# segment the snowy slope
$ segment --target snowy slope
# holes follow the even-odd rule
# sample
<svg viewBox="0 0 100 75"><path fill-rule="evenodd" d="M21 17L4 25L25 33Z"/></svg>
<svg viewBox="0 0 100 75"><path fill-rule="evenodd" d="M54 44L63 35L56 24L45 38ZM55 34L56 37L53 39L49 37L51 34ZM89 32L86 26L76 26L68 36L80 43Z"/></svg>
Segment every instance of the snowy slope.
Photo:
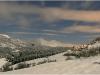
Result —
<svg viewBox="0 0 100 75"><path fill-rule="evenodd" d="M9 35L4 34L0 34L0 47L9 47L13 49L19 47L24 47L28 44L27 43L18 39L13 39L8 36Z"/></svg>
<svg viewBox="0 0 100 75"><path fill-rule="evenodd" d="M100 46L100 42L96 42L98 43L94 43L93 45L88 46L88 49L97 48L99 48Z"/></svg>
<svg viewBox="0 0 100 75"><path fill-rule="evenodd" d="M65 61L65 58L67 58L62 55L66 53L67 52L62 52L64 53L61 53L51 56L47 58L41 58L29 61L25 61L28 63L36 62L36 63L40 61L43 61L44 59L48 59L48 58L52 60L56 60L55 59L59 62L61 62Z"/></svg>
<svg viewBox="0 0 100 75"><path fill-rule="evenodd" d="M46 64L36 65L37 66L22 69L16 70L5 72L0 72L0 74L100 74L100 64L94 64L94 62L100 62L100 55L93 57L85 58L70 60L65 61L66 57L67 56L63 56L64 53L67 53L65 52L63 53L57 54L49 57L47 58L41 58L33 60L27 61L25 62L28 63L35 63L33 62L37 63L44 60L44 59L48 59L49 58L50 60L55 60L56 58L57 62L45 63ZM96 48L100 47L100 42L97 42L93 44L87 47L89 48L87 49ZM13 42L17 44L19 43L23 43L24 42L16 39L15 41L13 38ZM37 44L36 46L33 46L37 48L38 46ZM39 47L42 46L41 48L44 47L46 47L41 45ZM17 66L15 65L17 64L13 65L13 67ZM6 38L9 39L11 38ZM16 51L18 51L17 49ZM47 47L46 48L47 50Z"/></svg>
<svg viewBox="0 0 100 75"><path fill-rule="evenodd" d="M18 70L16 70L2 73L4 72L1 72L1 74L100 74L100 64L92 64L95 62L100 62L100 56L96 56L94 57L86 58L82 59L70 60L66 61L62 60L61 59L62 59L62 57L60 58L58 60L60 59L61 61L57 62L47 63L35 66L35 67L26 68ZM62 55L63 54L59 54L58 53L57 58ZM54 56L50 58L56 57L57 56Z"/></svg>
<svg viewBox="0 0 100 75"><path fill-rule="evenodd" d="M90 45L89 44L88 49L95 48L99 48L100 46L100 37L97 37L97 38L90 42L90 43L94 43Z"/></svg>
<svg viewBox="0 0 100 75"><path fill-rule="evenodd" d="M8 35L4 34L0 34L0 38L10 38Z"/></svg>

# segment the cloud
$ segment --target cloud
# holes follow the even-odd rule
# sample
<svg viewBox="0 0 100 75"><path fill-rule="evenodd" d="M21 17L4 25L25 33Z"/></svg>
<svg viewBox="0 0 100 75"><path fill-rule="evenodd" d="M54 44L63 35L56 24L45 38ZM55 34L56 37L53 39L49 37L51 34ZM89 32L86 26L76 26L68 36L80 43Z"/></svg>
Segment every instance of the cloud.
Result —
<svg viewBox="0 0 100 75"><path fill-rule="evenodd" d="M33 22L37 22L38 23L42 21L46 23L50 22L48 23L50 23L61 20L72 20L77 21L92 22L100 22L100 13L99 9L98 11L93 10L95 11L91 10L91 11L82 10L78 10L72 9L74 10L66 9L62 9L62 7L41 7L34 5L26 3L23 3L21 4L17 2L0 2L0 23L5 24L11 23L18 22L19 25L22 26L30 26ZM31 16L32 15L34 16Z"/></svg>
<svg viewBox="0 0 100 75"><path fill-rule="evenodd" d="M41 31L50 32L57 32L59 31L53 30L43 30Z"/></svg>
<svg viewBox="0 0 100 75"><path fill-rule="evenodd" d="M6 33L13 34L20 34L24 35L22 34L28 35L33 34L31 35L35 34L42 35L53 36L57 36L68 37L65 35L56 34L50 33L41 33L29 32L8 32Z"/></svg>
<svg viewBox="0 0 100 75"><path fill-rule="evenodd" d="M36 29L26 27L13 27L16 28L23 30L38 30Z"/></svg>
<svg viewBox="0 0 100 75"><path fill-rule="evenodd" d="M49 8L51 9L47 8L49 9L45 9L48 10L49 13L49 17L46 13L44 16L45 16L45 19L50 20L48 19L56 20L54 21L59 20L70 20L79 21L92 22L100 22L100 15L99 17L100 11L92 11L78 10L63 10L59 8Z"/></svg>
<svg viewBox="0 0 100 75"><path fill-rule="evenodd" d="M37 34L39 33L35 33L27 32L8 32L6 33L15 34Z"/></svg>
<svg viewBox="0 0 100 75"><path fill-rule="evenodd" d="M8 26L13 25L17 25L21 27L28 27L33 23L30 21L31 20L24 17L25 16L21 16L17 19L19 20L13 21L14 20L10 21L9 21L5 24Z"/></svg>
<svg viewBox="0 0 100 75"><path fill-rule="evenodd" d="M47 33L40 33L43 35L55 36L61 36L59 34L55 34Z"/></svg>
<svg viewBox="0 0 100 75"><path fill-rule="evenodd" d="M38 8L33 5L32 6L28 4L20 4L16 2L0 2L0 11L1 9L0 14L0 22L5 24L12 23L19 24L17 25L24 26L28 26L33 22L37 20L38 22L39 18L35 18L37 19L31 17L27 17L27 15L31 14L35 14L36 12L35 8L36 9Z"/></svg>
<svg viewBox="0 0 100 75"><path fill-rule="evenodd" d="M74 26L67 27L62 29L60 32L65 33L70 33L79 32L92 33L100 33L100 25L91 26L81 25L72 25Z"/></svg>
<svg viewBox="0 0 100 75"><path fill-rule="evenodd" d="M31 21L30 23L29 20L28 20L24 17L20 16L22 17L19 17L19 22L18 20L17 24L22 26L23 28L23 26L26 27L31 25Z"/></svg>
<svg viewBox="0 0 100 75"><path fill-rule="evenodd" d="M42 38L38 38L35 42L37 43L41 43L42 45L53 46L59 46L66 47L79 46L78 44L65 43L62 43L55 40L51 40L49 41Z"/></svg>
<svg viewBox="0 0 100 75"><path fill-rule="evenodd" d="M100 35L89 35L87 36L81 36L79 37L91 38L95 38L100 37Z"/></svg>

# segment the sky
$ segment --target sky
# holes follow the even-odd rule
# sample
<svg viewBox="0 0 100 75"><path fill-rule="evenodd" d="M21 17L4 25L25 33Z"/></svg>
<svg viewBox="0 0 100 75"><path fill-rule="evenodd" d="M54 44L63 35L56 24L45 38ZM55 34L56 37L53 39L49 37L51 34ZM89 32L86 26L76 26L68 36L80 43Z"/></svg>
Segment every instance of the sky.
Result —
<svg viewBox="0 0 100 75"><path fill-rule="evenodd" d="M37 41L40 42L38 41L52 42L58 44L58 45L67 46L79 45L88 43L97 37L100 37L100 1L1 1L0 4L0 34L6 34L10 36L11 38L20 39L24 41L34 43Z"/></svg>

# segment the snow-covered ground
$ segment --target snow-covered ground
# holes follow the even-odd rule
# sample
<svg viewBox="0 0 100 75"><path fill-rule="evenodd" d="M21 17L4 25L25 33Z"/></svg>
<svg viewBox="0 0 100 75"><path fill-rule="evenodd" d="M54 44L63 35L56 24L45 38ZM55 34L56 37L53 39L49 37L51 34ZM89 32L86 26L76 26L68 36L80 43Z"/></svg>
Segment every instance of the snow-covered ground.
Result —
<svg viewBox="0 0 100 75"><path fill-rule="evenodd" d="M99 48L100 46L100 42L98 42L92 45L88 46L88 49L97 48Z"/></svg>
<svg viewBox="0 0 100 75"><path fill-rule="evenodd" d="M33 62L37 63L44 60L45 59L45 60L49 58L51 60L55 60L56 58L57 62L61 62L65 61L66 57L64 56L63 55L67 52L62 52L64 53L61 53L51 56L47 58L42 58L37 59L28 61L25 62L28 63L35 63ZM16 66L16 64L12 66L15 68Z"/></svg>
<svg viewBox="0 0 100 75"><path fill-rule="evenodd" d="M12 71L5 72L1 72L1 74L100 74L100 64L92 64L95 62L100 62L100 56L98 56L86 58L77 59L73 60L69 60L65 61L65 58L67 57L61 56L65 53L60 53L62 54L58 54L50 57L49 59L57 59L58 62L44 63L46 64L37 65L33 67L21 69ZM38 62L43 60L43 59L47 59L46 58L42 58L42 59L38 59L30 61L27 61L27 63Z"/></svg>
<svg viewBox="0 0 100 75"><path fill-rule="evenodd" d="M8 63L7 62L5 58L1 58L0 61L0 69L4 64Z"/></svg>

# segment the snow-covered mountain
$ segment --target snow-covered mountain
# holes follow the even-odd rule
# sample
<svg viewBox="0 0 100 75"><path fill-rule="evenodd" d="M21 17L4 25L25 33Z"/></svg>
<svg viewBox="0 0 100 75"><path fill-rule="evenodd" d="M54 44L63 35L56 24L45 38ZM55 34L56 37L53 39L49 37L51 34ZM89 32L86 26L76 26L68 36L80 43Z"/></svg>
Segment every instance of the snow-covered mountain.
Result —
<svg viewBox="0 0 100 75"><path fill-rule="evenodd" d="M48 49L51 47L54 47L59 46L54 42L56 41L50 41L46 42L45 40L45 42L42 40L43 41L39 40L38 39L39 43L31 44L33 43L28 43L18 39L13 39L9 36L5 34L0 34L0 47L7 47L11 48L15 50L17 48L25 47L34 46L34 48ZM41 42L41 43L40 44L40 42Z"/></svg>
<svg viewBox="0 0 100 75"><path fill-rule="evenodd" d="M10 38L8 35L4 34L0 34L0 38Z"/></svg>
<svg viewBox="0 0 100 75"><path fill-rule="evenodd" d="M41 38L39 38L35 40L35 42L41 45L43 45L53 47L67 47L78 46L78 44L65 43L60 42L55 40L48 40Z"/></svg>
<svg viewBox="0 0 100 75"><path fill-rule="evenodd" d="M0 47L9 47L13 49L27 46L27 43L21 40L17 39L13 39L8 36L9 35L4 34L0 34Z"/></svg>

